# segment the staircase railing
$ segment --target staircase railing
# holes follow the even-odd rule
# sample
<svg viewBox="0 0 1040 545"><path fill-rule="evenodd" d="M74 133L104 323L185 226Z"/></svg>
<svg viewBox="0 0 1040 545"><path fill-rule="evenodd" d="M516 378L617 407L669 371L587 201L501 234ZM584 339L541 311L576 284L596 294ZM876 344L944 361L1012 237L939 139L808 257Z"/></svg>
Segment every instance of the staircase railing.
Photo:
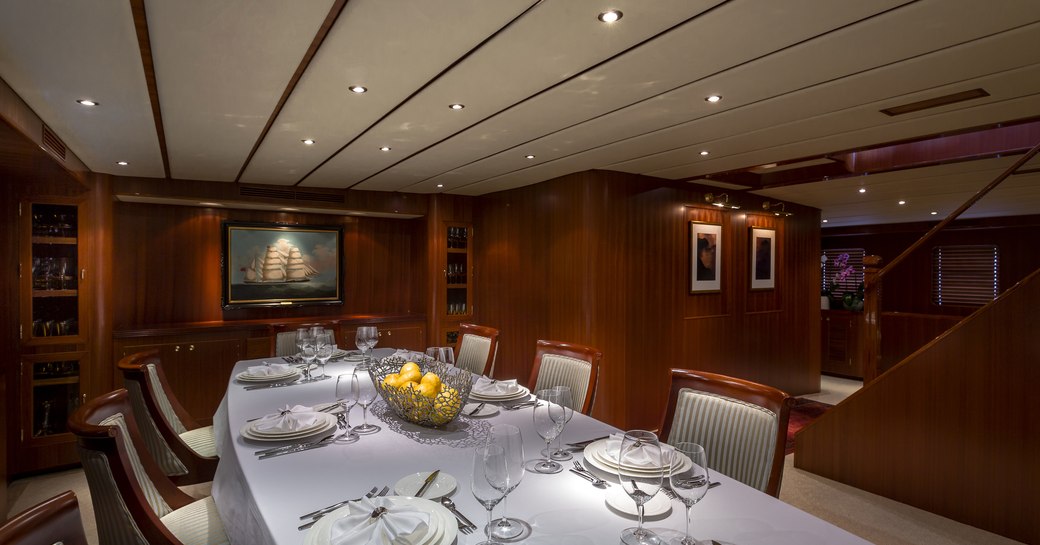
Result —
<svg viewBox="0 0 1040 545"><path fill-rule="evenodd" d="M864 384L871 382L878 376L881 349L880 324L880 310L881 284L883 277L912 253L931 240L934 236L1040 152L1040 142L1021 157L1012 165L988 184L977 192L958 208L941 221L884 267L880 268L881 260L879 256L872 255L864 257L864 304L862 318L860 322L860 337L863 341L863 374Z"/></svg>

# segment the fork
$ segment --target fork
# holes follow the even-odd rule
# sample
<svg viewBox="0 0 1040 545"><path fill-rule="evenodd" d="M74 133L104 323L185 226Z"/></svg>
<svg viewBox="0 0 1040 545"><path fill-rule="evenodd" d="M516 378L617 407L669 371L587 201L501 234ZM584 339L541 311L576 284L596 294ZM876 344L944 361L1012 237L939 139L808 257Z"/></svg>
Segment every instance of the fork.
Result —
<svg viewBox="0 0 1040 545"><path fill-rule="evenodd" d="M595 486L600 486L609 487L610 483L600 478L592 473L583 466L578 460L574 460L572 463L575 469L584 474L587 475L593 479L592 484Z"/></svg>
<svg viewBox="0 0 1040 545"><path fill-rule="evenodd" d="M349 503L356 501L360 501L361 497L360 499L346 500L300 517L301 520L313 516L312 520L298 527L299 532L311 527L327 514ZM366 498L379 497L385 496L389 490L389 486L385 486L377 493L373 493L377 487L373 487L372 491L365 495Z"/></svg>

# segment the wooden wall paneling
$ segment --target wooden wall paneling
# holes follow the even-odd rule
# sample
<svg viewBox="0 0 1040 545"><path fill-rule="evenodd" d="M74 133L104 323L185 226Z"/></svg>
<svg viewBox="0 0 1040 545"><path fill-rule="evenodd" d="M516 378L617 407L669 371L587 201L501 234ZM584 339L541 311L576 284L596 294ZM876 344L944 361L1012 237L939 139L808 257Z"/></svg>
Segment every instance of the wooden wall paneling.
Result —
<svg viewBox="0 0 1040 545"><path fill-rule="evenodd" d="M881 349L881 358L879 364L879 372L883 372L897 364L905 358L958 323L962 317L954 316L888 312L882 313L880 319L882 344Z"/></svg>
<svg viewBox="0 0 1040 545"><path fill-rule="evenodd" d="M1036 523L1035 507L1040 504L1040 467L1035 462L1035 454L1040 448L1040 421L1035 416L1035 390L1040 381L1040 345L1035 341L1040 332L1040 269L1017 287L929 344L805 428L799 435L795 455L796 467L1026 543L1040 543L1040 525Z"/></svg>

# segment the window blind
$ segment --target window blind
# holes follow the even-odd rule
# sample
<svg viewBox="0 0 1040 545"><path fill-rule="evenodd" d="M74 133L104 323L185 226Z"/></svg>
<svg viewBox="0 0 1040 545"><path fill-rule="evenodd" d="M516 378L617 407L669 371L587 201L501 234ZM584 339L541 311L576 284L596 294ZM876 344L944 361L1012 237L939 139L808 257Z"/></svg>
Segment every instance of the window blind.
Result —
<svg viewBox="0 0 1040 545"><path fill-rule="evenodd" d="M823 290L830 290L832 285L837 281L838 287L834 292L839 295L848 292L855 292L864 280L864 269L863 260L866 253L864 248L850 248L846 249L829 249L823 250L823 256L827 259L821 260L823 264L821 278ZM843 280L839 279L843 267L839 264L843 256L847 254L847 266L851 266L852 270Z"/></svg>
<svg viewBox="0 0 1040 545"><path fill-rule="evenodd" d="M933 249L932 264L932 301L937 305L981 306L993 300L999 293L999 248L994 245L960 245L958 246L938 246Z"/></svg>

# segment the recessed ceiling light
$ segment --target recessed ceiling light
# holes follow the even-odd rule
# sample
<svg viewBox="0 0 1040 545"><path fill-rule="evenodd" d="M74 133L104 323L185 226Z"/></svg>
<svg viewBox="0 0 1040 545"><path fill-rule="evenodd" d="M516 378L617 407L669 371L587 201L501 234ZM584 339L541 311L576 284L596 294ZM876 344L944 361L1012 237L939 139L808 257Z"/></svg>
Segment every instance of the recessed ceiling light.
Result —
<svg viewBox="0 0 1040 545"><path fill-rule="evenodd" d="M866 188L861 188L857 191L860 193L864 193L866 192Z"/></svg>
<svg viewBox="0 0 1040 545"><path fill-rule="evenodd" d="M901 205L905 205L906 203L906 201L905 200L901 200L897 202L899 203L897 204Z"/></svg>
<svg viewBox="0 0 1040 545"><path fill-rule="evenodd" d="M283 211L288 211L292 212L299 211L299 209L295 208L288 207L284 207L280 209Z"/></svg>
<svg viewBox="0 0 1040 545"><path fill-rule="evenodd" d="M122 166L127 166L128 164L128 162L124 161L119 161L118 160L117 165Z"/></svg>
<svg viewBox="0 0 1040 545"><path fill-rule="evenodd" d="M199 205L206 206L223 206L219 203L213 202L199 202Z"/></svg>
<svg viewBox="0 0 1040 545"><path fill-rule="evenodd" d="M705 150L706 151L701 151L700 154L701 156L705 156L709 155L709 152Z"/></svg>
<svg viewBox="0 0 1040 545"><path fill-rule="evenodd" d="M824 220L823 218L822 223L828 223L829 220L825 219Z"/></svg>
<svg viewBox="0 0 1040 545"><path fill-rule="evenodd" d="M930 212L930 215L937 215L938 213L937 211L934 211Z"/></svg>
<svg viewBox="0 0 1040 545"><path fill-rule="evenodd" d="M359 85L354 85L349 87L350 91L356 94L362 94L366 92L367 92L367 88Z"/></svg>
<svg viewBox="0 0 1040 545"><path fill-rule="evenodd" d="M444 187L443 184L437 184L436 188L442 188Z"/></svg>
<svg viewBox="0 0 1040 545"><path fill-rule="evenodd" d="M465 106L465 105L459 103L449 104L449 108L453 110L460 110L466 107Z"/></svg>
<svg viewBox="0 0 1040 545"><path fill-rule="evenodd" d="M311 139L303 139L302 142L303 143L306 145L311 145L315 144L315 140Z"/></svg>
<svg viewBox="0 0 1040 545"><path fill-rule="evenodd" d="M608 23L612 23L618 21L623 15L622 11L614 10L609 10L599 14L598 18L601 22Z"/></svg>
<svg viewBox="0 0 1040 545"><path fill-rule="evenodd" d="M75 101L81 105L91 107L95 106L99 106L99 103L95 101L87 99L78 99L80 100Z"/></svg>
<svg viewBox="0 0 1040 545"><path fill-rule="evenodd" d="M529 160L531 159L534 159L536 156L532 154L529 154L524 157Z"/></svg>
<svg viewBox="0 0 1040 545"><path fill-rule="evenodd" d="M392 148L388 146L383 146L379 148L381 152L382 151L387 152L391 150Z"/></svg>
<svg viewBox="0 0 1040 545"><path fill-rule="evenodd" d="M707 97L706 96L705 100L710 103L716 103L721 101L722 97L719 95L711 95Z"/></svg>

